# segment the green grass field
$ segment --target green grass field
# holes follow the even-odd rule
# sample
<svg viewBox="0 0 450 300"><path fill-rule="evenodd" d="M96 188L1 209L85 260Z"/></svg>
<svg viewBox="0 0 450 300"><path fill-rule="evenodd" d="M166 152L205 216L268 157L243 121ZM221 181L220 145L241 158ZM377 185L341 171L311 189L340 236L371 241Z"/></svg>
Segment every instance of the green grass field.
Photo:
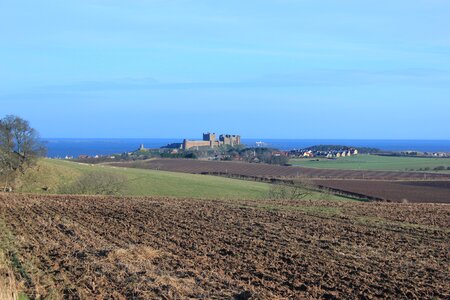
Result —
<svg viewBox="0 0 450 300"><path fill-rule="evenodd" d="M450 167L450 158L426 158L404 157L394 157L370 155L359 155L350 157L340 158L334 160L326 159L319 159L318 161L314 159L293 159L289 161L293 165L315 168L334 169L359 170L375 170L398 171L418 171L421 169L429 168L431 172L436 167L443 166Z"/></svg>
<svg viewBox="0 0 450 300"><path fill-rule="evenodd" d="M58 160L44 159L39 161L38 166L27 174L22 178L19 191L23 192L38 193L57 193L60 187L64 185L69 185L78 179L79 177L88 172L108 172L121 174L125 176L127 181L124 193L131 196L162 196L185 197L210 198L218 198L222 199L231 198L239 198L250 199L261 198L268 192L269 188L268 184L253 182L243 181L218 177L195 175L148 170L121 168L99 165L89 165L66 161ZM44 191L42 187L48 187L48 191Z"/></svg>
<svg viewBox="0 0 450 300"><path fill-rule="evenodd" d="M58 193L59 188L65 185L69 185L77 180L79 177L88 172L108 172L121 174L125 176L127 180L124 194L131 196L159 196L204 198L207 199L259 199L266 198L271 187L270 184L211 176L167 172L161 171L114 167L101 165L89 165L60 160L42 159L35 168L27 173L19 182L19 192L40 193ZM342 198L329 194L325 194L317 192L313 192L310 197L312 199L336 200ZM43 191L43 187L48 187L47 191Z"/></svg>

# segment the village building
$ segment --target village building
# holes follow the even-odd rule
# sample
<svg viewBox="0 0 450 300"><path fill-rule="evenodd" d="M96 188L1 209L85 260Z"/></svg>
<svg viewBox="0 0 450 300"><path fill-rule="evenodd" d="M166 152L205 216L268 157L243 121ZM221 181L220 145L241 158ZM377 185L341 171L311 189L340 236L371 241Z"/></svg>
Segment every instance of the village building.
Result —
<svg viewBox="0 0 450 300"><path fill-rule="evenodd" d="M290 154L288 152L284 151L272 151L272 156L280 157L282 156L286 157Z"/></svg>
<svg viewBox="0 0 450 300"><path fill-rule="evenodd" d="M304 153L303 156L309 158L315 157L314 156L314 155L312 151L308 151Z"/></svg>

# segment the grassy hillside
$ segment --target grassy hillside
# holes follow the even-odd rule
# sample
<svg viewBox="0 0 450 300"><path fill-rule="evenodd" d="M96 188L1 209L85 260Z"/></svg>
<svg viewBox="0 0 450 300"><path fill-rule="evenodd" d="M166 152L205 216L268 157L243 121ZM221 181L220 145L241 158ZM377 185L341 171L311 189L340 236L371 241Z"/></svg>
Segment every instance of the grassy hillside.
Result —
<svg viewBox="0 0 450 300"><path fill-rule="evenodd" d="M426 158L404 157L393 157L370 155L359 155L356 156L341 158L335 160L323 159L316 160L314 159L294 159L289 162L292 164L298 166L310 167L314 168L335 169L358 170L375 170L398 171L412 170L417 171L421 169L430 168L430 170L440 166L450 167L450 159L444 158Z"/></svg>
<svg viewBox="0 0 450 300"><path fill-rule="evenodd" d="M185 197L218 198L246 198L250 199L261 198L268 192L269 188L267 184L216 177L165 172L159 171L117 168L99 165L90 165L58 160L43 159L39 161L38 165L19 180L19 184L18 191L22 192L39 193L57 193L62 186L71 184L77 180L80 176L89 172L106 172L122 174L127 179L125 190L125 195L142 196L162 196Z"/></svg>
<svg viewBox="0 0 450 300"><path fill-rule="evenodd" d="M197 175L150 170L135 169L127 168L117 168L109 166L97 165L89 165L60 160L42 159L34 169L29 171L18 183L17 191L21 192L36 193L47 193L52 194L56 193L65 185L70 185L84 174L91 172L106 172L116 174L121 174L126 177L126 185L124 194L132 196L159 196L182 197L189 197L213 199L259 199L266 198L271 187L269 184L218 177L201 175ZM341 198L332 195L313 192L310 197L314 199L328 199L332 200Z"/></svg>

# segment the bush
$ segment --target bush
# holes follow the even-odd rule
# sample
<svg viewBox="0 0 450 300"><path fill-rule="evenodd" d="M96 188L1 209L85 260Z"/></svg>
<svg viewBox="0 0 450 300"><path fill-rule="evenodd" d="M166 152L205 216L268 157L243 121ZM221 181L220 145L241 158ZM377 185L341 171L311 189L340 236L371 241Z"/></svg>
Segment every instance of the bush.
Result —
<svg viewBox="0 0 450 300"><path fill-rule="evenodd" d="M267 198L272 199L300 200L305 198L311 195L312 191L313 185L308 182L304 181L298 181L292 184L287 184L281 183L272 185L267 195Z"/></svg>
<svg viewBox="0 0 450 300"><path fill-rule="evenodd" d="M268 160L268 163L272 164L283 165L287 164L289 162L289 158L285 156L272 156L269 162Z"/></svg>
<svg viewBox="0 0 450 300"><path fill-rule="evenodd" d="M59 189L59 193L64 194L73 194L96 195L123 195L126 186L127 178L121 174L104 172L91 172L81 176L78 180L68 186L64 186Z"/></svg>
<svg viewBox="0 0 450 300"><path fill-rule="evenodd" d="M185 154L184 157L184 158L189 159L197 159L198 157L198 155L194 152L189 152Z"/></svg>
<svg viewBox="0 0 450 300"><path fill-rule="evenodd" d="M435 167L434 170L437 171L441 171L446 170L445 166L437 166L439 167Z"/></svg>

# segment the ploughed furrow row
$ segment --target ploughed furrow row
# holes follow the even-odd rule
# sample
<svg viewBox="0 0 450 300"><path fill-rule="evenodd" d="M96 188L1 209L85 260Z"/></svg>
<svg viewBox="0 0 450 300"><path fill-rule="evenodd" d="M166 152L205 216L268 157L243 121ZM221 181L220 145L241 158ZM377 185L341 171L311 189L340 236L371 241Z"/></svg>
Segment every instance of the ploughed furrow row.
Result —
<svg viewBox="0 0 450 300"><path fill-rule="evenodd" d="M99 236L71 221L69 215L60 213L61 206L52 201L45 204L33 201L32 205L18 206L16 210L11 210L7 213L11 219L17 220L18 224L27 224L19 226L14 232L22 241L20 254L22 261L31 263L30 271L35 279L35 283L39 283L40 287L37 291L41 289L49 291L58 290L63 286L62 293L68 296L73 295L78 286L82 286L87 290L92 290L91 286L83 284L83 279L90 266L89 262L93 261L90 256L96 257L100 254L99 249L110 247L110 243L99 238ZM78 264L77 260L83 260L84 264ZM41 254L36 258L35 253Z"/></svg>
<svg viewBox="0 0 450 300"><path fill-rule="evenodd" d="M321 214L320 211L328 209L331 215L329 218L339 221L349 221L354 222L355 220L364 221L364 219L375 221L378 219L385 222L376 222L377 226L382 225L391 226L393 221L399 223L409 230L413 227L422 230L428 229L434 231L439 227L444 229L450 227L450 213L449 206L444 204L413 204L377 202L370 202L314 200L268 200L261 199L257 200L245 200L245 207L253 207L256 209L259 207L269 208L274 207L282 211L296 210L298 214L306 214L320 217L321 218L327 217L327 214ZM231 206L236 206L236 203L231 202L227 204ZM433 234L429 235L428 232L424 232L428 236L433 238ZM273 206L275 202L278 206ZM439 213L434 212L439 211Z"/></svg>
<svg viewBox="0 0 450 300"><path fill-rule="evenodd" d="M375 197L391 201L400 202L440 203L450 203L450 189L447 181L437 181L432 183L417 181L409 181L405 182L401 181L377 181L355 180L314 180L314 184L324 187L346 192L352 192L371 197Z"/></svg>
<svg viewBox="0 0 450 300"><path fill-rule="evenodd" d="M292 178L297 177L347 179L396 180L450 180L450 174L446 173L405 172L397 171L374 171L352 170L320 169L300 167L259 164L239 162L208 161L180 159L153 159L147 161L112 163L110 164L115 166L161 170L167 171L199 174L206 173L219 173L244 176L272 178Z"/></svg>
<svg viewBox="0 0 450 300"><path fill-rule="evenodd" d="M10 195L1 194L0 199L0 215L17 239L19 259L30 262L31 266L23 265L33 280L28 292L47 296L51 287L68 299L103 298L165 299L182 298L232 298L247 292L256 299L279 298L367 298L380 297L412 299L417 298L444 298L448 292L447 284L449 257L448 221L444 219L450 212L447 206L423 205L416 207L398 204L312 201L220 201L182 200L158 198L124 198L56 196ZM423 226L421 213L441 215L435 223L436 230L420 227L396 226L390 229L388 223L371 223L367 225L358 218L383 218L401 220L405 219ZM412 212L408 220L401 212L402 206Z"/></svg>
<svg viewBox="0 0 450 300"><path fill-rule="evenodd" d="M310 180L322 187L328 188L335 192L357 197L364 197L375 200L381 200L397 202L430 203L450 203L450 173L401 172L397 171L373 171L351 170L317 169L310 168L234 162L208 161L180 159L157 159L145 161L112 163L113 166L161 170L175 172L229 176L242 177L254 180L285 180L289 181L298 180Z"/></svg>

